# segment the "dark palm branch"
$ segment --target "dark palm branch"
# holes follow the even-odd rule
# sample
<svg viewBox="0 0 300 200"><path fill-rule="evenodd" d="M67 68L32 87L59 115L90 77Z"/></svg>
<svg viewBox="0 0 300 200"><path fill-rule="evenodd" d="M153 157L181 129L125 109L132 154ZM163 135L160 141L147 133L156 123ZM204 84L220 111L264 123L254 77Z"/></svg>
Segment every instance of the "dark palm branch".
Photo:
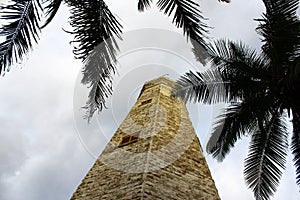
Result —
<svg viewBox="0 0 300 200"><path fill-rule="evenodd" d="M300 23L297 14L299 0L287 0L267 1L265 0L264 2L266 6L266 13L264 14L262 19L258 20L260 24L257 29L258 33L262 36L262 40L263 44L262 49L264 54L273 62L272 73L275 73L272 75L278 77L288 73L289 67L289 62L300 56Z"/></svg>
<svg viewBox="0 0 300 200"><path fill-rule="evenodd" d="M101 110L105 104L106 97L112 93L112 76L115 71L115 65L116 59L115 54L117 49L117 45L114 39L115 36L120 37L121 29L122 27L110 11L104 1L100 0L86 0L79 3L75 0L68 0L67 2L70 7L71 5L71 12L70 23L74 29L72 33L76 36L73 42L78 44L73 51L77 59L82 59L85 64L83 71L83 76L82 83L87 85L91 88L86 107L87 111L86 116L89 120L97 109Z"/></svg>
<svg viewBox="0 0 300 200"><path fill-rule="evenodd" d="M44 24L40 27L42 28L46 27L52 20L56 14L62 2L62 0L48 0L48 1L45 2L49 4L47 5L45 6L46 14L47 17ZM49 3L47 2L49 1Z"/></svg>
<svg viewBox="0 0 300 200"><path fill-rule="evenodd" d="M225 157L230 151L231 148L234 147L236 141L242 137L246 133L245 130L250 130L247 126L254 125L256 121L256 119L252 117L249 117L249 112L252 112L248 108L246 104L236 103L227 108L225 112L219 116L218 116L217 120L214 125L214 130L213 128L212 134L207 144L206 150L215 158L219 161L223 161Z"/></svg>
<svg viewBox="0 0 300 200"><path fill-rule="evenodd" d="M208 31L206 29L207 25L203 22L202 23L201 19L204 19L199 9L199 5L193 1L191 0L185 1L187 0L159 0L157 3L158 8L166 14L170 16L173 12L175 10L173 19L173 23L175 23L176 27L181 28L183 28L184 34L185 34L193 39L197 36L204 36L204 33Z"/></svg>
<svg viewBox="0 0 300 200"><path fill-rule="evenodd" d="M90 54L85 61L82 82L84 84L88 84L90 89L88 100L85 107L84 107L87 111L85 117L89 121L95 112L95 111L100 110L100 112L104 106L105 108L105 102L107 98L111 95L113 91L112 84L112 75L116 72L115 63L116 58L115 55L116 54L115 49L116 47L113 46L113 42L111 38L109 38L97 46Z"/></svg>
<svg viewBox="0 0 300 200"><path fill-rule="evenodd" d="M0 6L0 10L2 10L1 19L6 20L7 24L3 25L0 29L0 36L5 36L5 41L0 44L0 74L2 74L9 70L11 65L22 61L24 57L30 50L33 46L33 43L37 43L39 39L40 28L39 26L42 7L39 0L12 0L11 4L4 6Z"/></svg>
<svg viewBox="0 0 300 200"><path fill-rule="evenodd" d="M225 112L217 117L217 121L215 122L213 131L211 136L207 144L207 152L211 154L221 162L229 152L232 147L234 147L236 141L241 138L244 134L251 135L257 128L258 120L258 116L262 116L264 118L268 115L269 111L270 102L272 103L273 96L267 95L260 96L250 96L245 99L241 102L232 103L228 108L226 108ZM259 111L259 113L256 112Z"/></svg>
<svg viewBox="0 0 300 200"><path fill-rule="evenodd" d="M245 96L250 96L257 93L259 89L262 94L267 88L267 83L270 78L268 73L269 67L268 60L262 58L255 53L255 51L248 48L244 45L231 42L224 40L219 40L214 43L210 44L208 50L212 65L212 68L202 72L192 73L194 72L189 72L184 75L177 81L178 85L175 89L175 95L179 96L184 99L189 101L194 100L194 102L215 103L222 101L229 102L235 101L233 102L241 101Z"/></svg>
<svg viewBox="0 0 300 200"><path fill-rule="evenodd" d="M254 192L255 198L259 200L267 200L275 192L281 178L283 169L285 169L286 158L288 146L287 138L288 134L284 118L278 112L274 111L274 112L270 114L269 120L265 120L259 119L259 129L253 134L249 150L249 154L245 160L245 167L244 172L246 181L250 188L252 188Z"/></svg>
<svg viewBox="0 0 300 200"><path fill-rule="evenodd" d="M294 155L294 159L293 159L296 170L296 180L298 185L300 185L300 110L299 108L293 110L293 133L291 147L292 154Z"/></svg>
<svg viewBox="0 0 300 200"><path fill-rule="evenodd" d="M204 64L207 56L205 52L206 48L206 44L205 40L208 30L208 26L203 22L204 18L201 13L199 9L199 4L198 4L192 0L159 0L157 3L158 8L162 11L169 16L174 12L173 22L177 28L182 28L184 33L187 37L192 39L192 44L194 48L194 52L197 59Z"/></svg>
<svg viewBox="0 0 300 200"><path fill-rule="evenodd" d="M187 101L201 102L210 104L212 103L216 103L220 102L227 101L228 97L229 85L230 82L224 82L217 69L210 69L203 72L197 72L195 73L191 71L187 73L183 76L177 81L177 86L174 90L174 96L178 96Z"/></svg>
<svg viewBox="0 0 300 200"><path fill-rule="evenodd" d="M229 71L227 72L236 76L251 77L258 79L268 78L270 69L270 60L257 54L255 50L252 49L240 42L235 42L223 39L221 39L213 42L208 45L208 53L213 67L218 67L222 73L222 71Z"/></svg>
<svg viewBox="0 0 300 200"><path fill-rule="evenodd" d="M150 8L150 4L152 3L152 0L138 0L138 10L140 11L144 11L146 9Z"/></svg>
<svg viewBox="0 0 300 200"><path fill-rule="evenodd" d="M230 82L228 88L231 88L226 92L229 92L229 100L232 101L242 100L246 96L256 95L257 92L262 93L269 89L268 83L271 82L270 69L270 61L265 57L258 55L255 50L248 47L240 42L238 43L226 40L218 40L208 45L208 52L211 63L211 68L217 68L222 78L226 82Z"/></svg>

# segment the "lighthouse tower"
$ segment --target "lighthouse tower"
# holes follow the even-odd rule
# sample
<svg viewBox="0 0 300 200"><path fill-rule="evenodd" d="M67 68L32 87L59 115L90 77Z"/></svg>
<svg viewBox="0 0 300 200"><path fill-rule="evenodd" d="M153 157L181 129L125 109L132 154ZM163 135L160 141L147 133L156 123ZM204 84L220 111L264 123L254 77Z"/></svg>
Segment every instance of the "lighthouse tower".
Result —
<svg viewBox="0 0 300 200"><path fill-rule="evenodd" d="M161 77L145 83L137 101L108 144L78 187L71 198L72 200L83 199L122 199L126 200L139 199L176 199L180 200L184 199L199 200L219 200L220 198L202 151L200 143L194 130L191 122L184 102L177 98L172 97L171 92L176 82L163 77Z"/></svg>

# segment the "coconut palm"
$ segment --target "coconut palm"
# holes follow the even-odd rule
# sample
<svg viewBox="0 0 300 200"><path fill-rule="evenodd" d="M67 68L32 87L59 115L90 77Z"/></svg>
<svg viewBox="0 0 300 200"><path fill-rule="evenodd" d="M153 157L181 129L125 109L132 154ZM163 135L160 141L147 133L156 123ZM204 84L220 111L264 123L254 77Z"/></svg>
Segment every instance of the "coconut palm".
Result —
<svg viewBox="0 0 300 200"><path fill-rule="evenodd" d="M87 118L90 119L96 110L101 110L105 103L105 99L112 94L112 76L116 71L115 63L118 46L114 38L117 37L121 38L122 26L109 9L103 0L7 0L5 4L0 4L1 13L0 18L5 22L0 29L0 36L4 37L4 41L0 45L0 75L8 72L11 66L22 61L25 56L29 53L34 44L38 42L40 33L42 29L49 25L63 2L70 8L70 23L73 29L70 33L74 35L73 43L74 47L73 53L77 59L81 59L84 63L82 83L89 85L90 89L89 98L86 105L87 111ZM158 0L157 5L160 10L169 16L173 13L173 22L178 28L182 28L185 35L201 46L205 46L204 38L206 37L207 27L204 22L198 4L192 0L187 1L183 0ZM152 0L137 0L137 6L139 11L143 11L151 7Z"/></svg>
<svg viewBox="0 0 300 200"><path fill-rule="evenodd" d="M268 0L264 1L266 10L261 19L256 20L260 23L256 30L261 37L262 45L260 54L240 42L234 42L227 40L218 40L210 44L208 52L212 66L204 72L188 72L178 80L179 86L174 92L186 100L211 104L225 101L227 105L224 111L216 120L213 132L207 144L207 151L220 161L224 159L237 140L245 136L251 136L248 156L245 160L244 176L247 184L254 192L255 199L269 199L276 190L285 167L287 153L289 145L288 136L292 134L290 146L294 157L294 163L296 170L296 182L300 186L300 24L297 14L299 0ZM293 133L288 133L287 122L288 117L292 118Z"/></svg>

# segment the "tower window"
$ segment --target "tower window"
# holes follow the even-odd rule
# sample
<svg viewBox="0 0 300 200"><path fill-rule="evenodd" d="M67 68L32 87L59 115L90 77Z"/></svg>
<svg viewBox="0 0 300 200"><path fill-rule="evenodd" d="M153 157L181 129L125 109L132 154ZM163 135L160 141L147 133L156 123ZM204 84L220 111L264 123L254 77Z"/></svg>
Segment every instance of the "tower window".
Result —
<svg viewBox="0 0 300 200"><path fill-rule="evenodd" d="M131 136L127 135L128 136L124 136L122 139L121 144L123 144L127 143L131 141Z"/></svg>
<svg viewBox="0 0 300 200"><path fill-rule="evenodd" d="M136 133L132 135L127 135L123 137L119 145L119 147L120 147L133 143L137 141L139 137L139 132Z"/></svg>
<svg viewBox="0 0 300 200"><path fill-rule="evenodd" d="M146 100L140 103L142 104L139 106L143 106L144 105L152 102L152 99L147 99L149 100Z"/></svg>

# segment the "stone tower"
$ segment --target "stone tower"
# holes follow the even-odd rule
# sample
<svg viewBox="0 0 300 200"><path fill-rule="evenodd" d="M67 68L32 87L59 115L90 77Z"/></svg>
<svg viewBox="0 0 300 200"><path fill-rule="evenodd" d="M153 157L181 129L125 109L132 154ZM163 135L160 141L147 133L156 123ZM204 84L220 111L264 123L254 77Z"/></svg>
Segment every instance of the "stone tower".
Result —
<svg viewBox="0 0 300 200"><path fill-rule="evenodd" d="M147 82L143 87L137 101L104 150L76 190L71 199L124 199L128 200L135 199L169 199L216 200L220 199L209 169L204 157L199 141L192 126L185 104L180 100L171 96L171 91L175 84L172 80L161 77L154 80Z"/></svg>

